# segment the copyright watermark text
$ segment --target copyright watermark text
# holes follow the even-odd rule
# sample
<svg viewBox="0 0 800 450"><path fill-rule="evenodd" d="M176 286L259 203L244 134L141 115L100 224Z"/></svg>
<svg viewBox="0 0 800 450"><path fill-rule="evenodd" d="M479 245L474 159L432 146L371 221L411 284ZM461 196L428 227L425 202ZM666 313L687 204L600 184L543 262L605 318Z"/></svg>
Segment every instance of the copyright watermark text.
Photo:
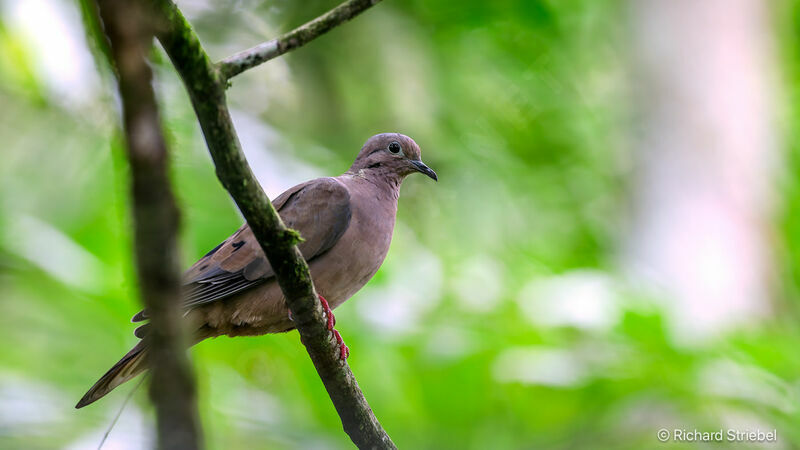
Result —
<svg viewBox="0 0 800 450"><path fill-rule="evenodd" d="M764 443L777 442L777 430L748 430L722 429L709 431L705 431L694 429L687 429L677 428L671 429L663 428L657 431L657 439L661 442L744 442L759 442Z"/></svg>

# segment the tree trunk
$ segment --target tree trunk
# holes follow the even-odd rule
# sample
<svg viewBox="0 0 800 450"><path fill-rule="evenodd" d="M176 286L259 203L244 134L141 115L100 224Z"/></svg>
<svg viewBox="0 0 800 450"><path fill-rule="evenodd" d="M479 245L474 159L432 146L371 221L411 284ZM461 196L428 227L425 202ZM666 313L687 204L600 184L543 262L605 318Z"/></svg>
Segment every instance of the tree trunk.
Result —
<svg viewBox="0 0 800 450"><path fill-rule="evenodd" d="M775 67L767 2L760 0L631 0L634 57L634 79L640 129L637 137L638 163L633 189L633 218L626 245L625 266L637 275L655 284L669 303L669 309L677 335L690 339L709 335L769 313L771 258L768 223L773 199L774 166L777 155L776 133L773 124L773 71Z"/></svg>

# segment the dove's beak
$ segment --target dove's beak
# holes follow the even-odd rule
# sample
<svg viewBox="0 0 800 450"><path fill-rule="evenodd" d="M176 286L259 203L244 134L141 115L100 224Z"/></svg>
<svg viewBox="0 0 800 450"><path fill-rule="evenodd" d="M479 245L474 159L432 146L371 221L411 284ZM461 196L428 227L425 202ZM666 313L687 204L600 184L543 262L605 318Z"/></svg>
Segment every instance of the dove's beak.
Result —
<svg viewBox="0 0 800 450"><path fill-rule="evenodd" d="M438 177L436 173L429 167L421 161L412 160L411 162L415 169L419 172L426 175L431 178L435 181L438 181Z"/></svg>

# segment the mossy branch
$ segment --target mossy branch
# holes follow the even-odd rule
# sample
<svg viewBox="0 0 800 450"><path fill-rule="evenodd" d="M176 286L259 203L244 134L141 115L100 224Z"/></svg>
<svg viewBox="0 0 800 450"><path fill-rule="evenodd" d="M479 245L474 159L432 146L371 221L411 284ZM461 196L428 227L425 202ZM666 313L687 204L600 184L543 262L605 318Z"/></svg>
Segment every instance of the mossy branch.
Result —
<svg viewBox="0 0 800 450"><path fill-rule="evenodd" d="M268 61L296 48L302 46L334 28L350 20L372 6L376 4L382 0L348 0L324 14L289 32L279 37L260 44L231 56L219 62L218 67L221 74L225 79L229 79L244 71Z"/></svg>
<svg viewBox="0 0 800 450"><path fill-rule="evenodd" d="M156 35L182 78L199 121L216 169L217 176L233 198L250 226L273 269L302 340L351 440L360 448L396 448L376 418L363 395L347 363L339 358L339 350L327 327L321 306L314 288L307 264L295 244L296 240L288 231L255 177L244 156L227 107L225 92L228 75L222 73L219 66L212 64L191 27L172 0L154 0L160 20ZM328 25L319 35L334 25ZM304 43L316 36L304 38Z"/></svg>

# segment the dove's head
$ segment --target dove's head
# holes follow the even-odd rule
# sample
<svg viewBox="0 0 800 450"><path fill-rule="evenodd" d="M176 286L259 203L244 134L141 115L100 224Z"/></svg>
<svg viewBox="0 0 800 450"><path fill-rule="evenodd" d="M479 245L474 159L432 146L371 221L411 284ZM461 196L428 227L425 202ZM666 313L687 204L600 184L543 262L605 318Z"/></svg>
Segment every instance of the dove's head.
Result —
<svg viewBox="0 0 800 450"><path fill-rule="evenodd" d="M410 137L396 133L384 133L373 136L366 141L353 164L348 172L376 178L384 177L389 179L401 181L405 176L417 172L422 173L435 180L439 181L436 173L421 161L421 152L419 146Z"/></svg>

